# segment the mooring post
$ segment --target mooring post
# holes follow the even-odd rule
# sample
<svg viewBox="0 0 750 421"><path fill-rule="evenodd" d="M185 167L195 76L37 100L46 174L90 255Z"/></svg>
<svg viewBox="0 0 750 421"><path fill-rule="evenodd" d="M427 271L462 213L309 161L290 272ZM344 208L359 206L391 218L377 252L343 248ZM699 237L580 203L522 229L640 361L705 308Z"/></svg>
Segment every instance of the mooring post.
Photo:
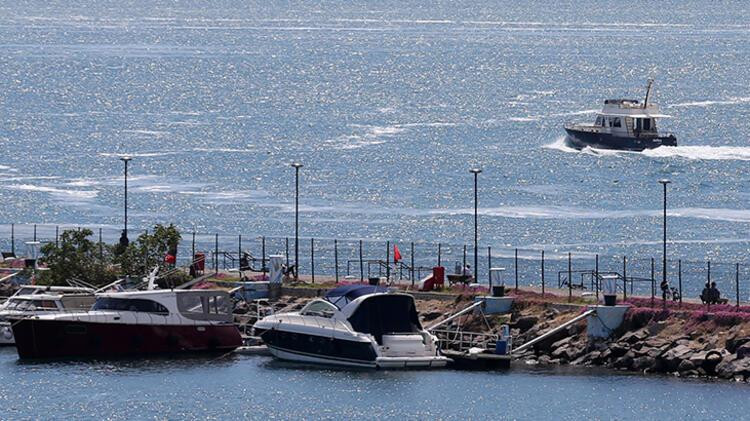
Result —
<svg viewBox="0 0 750 421"><path fill-rule="evenodd" d="M56 248L59 247L59 226L56 226L55 229L55 244Z"/></svg>
<svg viewBox="0 0 750 421"><path fill-rule="evenodd" d="M386 243L386 274L387 282L390 282L390 243L389 239Z"/></svg>
<svg viewBox="0 0 750 421"><path fill-rule="evenodd" d="M515 278L515 291L517 294L518 290L518 271L519 273L518 266L518 250L519 249L515 248L514 262Z"/></svg>
<svg viewBox="0 0 750 421"><path fill-rule="evenodd" d="M655 297L655 262L653 256L651 259L651 304L653 308Z"/></svg>
<svg viewBox="0 0 750 421"><path fill-rule="evenodd" d="M441 243L438 243L438 253L437 266L441 266Z"/></svg>
<svg viewBox="0 0 750 421"><path fill-rule="evenodd" d="M623 255L623 300L627 300L627 271L626 273L627 267L627 257Z"/></svg>
<svg viewBox="0 0 750 421"><path fill-rule="evenodd" d="M594 285L597 303L599 302L599 286L600 288L599 281L599 256L597 253L595 256L595 275L594 273L595 281L595 285Z"/></svg>
<svg viewBox="0 0 750 421"><path fill-rule="evenodd" d="M218 234L219 233L215 234L215 238L214 263L214 271L218 273Z"/></svg>
<svg viewBox="0 0 750 421"><path fill-rule="evenodd" d="M544 250L542 250L541 253L541 273L542 293L542 297L544 297L545 293L545 279L544 260Z"/></svg>
<svg viewBox="0 0 750 421"><path fill-rule="evenodd" d="M337 241L338 240L334 239L334 252L335 278L335 282L339 284L339 273L338 252Z"/></svg>
<svg viewBox="0 0 750 421"><path fill-rule="evenodd" d="M314 238L311 238L311 280L314 285L315 282L315 270L314 249Z"/></svg>
<svg viewBox="0 0 750 421"><path fill-rule="evenodd" d="M679 299L679 305L681 308L682 302L682 294L683 296L682 289L682 274L681 263L681 259L678 259L678 279Z"/></svg>
<svg viewBox="0 0 750 421"><path fill-rule="evenodd" d="M364 281L364 277L363 256L363 245L362 240L359 240L359 249L360 277L360 281L362 282Z"/></svg>
<svg viewBox="0 0 750 421"><path fill-rule="evenodd" d="M414 242L411 242L410 247L411 245L411 251L410 255L411 263L411 272L410 276L411 280L411 286L413 287L415 283L415 246Z"/></svg>
<svg viewBox="0 0 750 421"><path fill-rule="evenodd" d="M736 307L739 307L740 302L739 283L739 263L736 263L736 274L735 278L736 296Z"/></svg>
<svg viewBox="0 0 750 421"><path fill-rule="evenodd" d="M571 302L572 300L572 254L570 251L568 254L568 288L569 292L568 301Z"/></svg>

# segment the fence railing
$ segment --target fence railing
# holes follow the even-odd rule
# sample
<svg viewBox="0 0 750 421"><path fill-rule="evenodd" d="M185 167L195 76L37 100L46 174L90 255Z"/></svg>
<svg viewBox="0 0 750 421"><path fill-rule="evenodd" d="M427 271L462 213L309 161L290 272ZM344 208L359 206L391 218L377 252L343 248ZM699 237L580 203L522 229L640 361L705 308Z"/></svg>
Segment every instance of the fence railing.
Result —
<svg viewBox="0 0 750 421"><path fill-rule="evenodd" d="M662 279L662 256L603 255L580 250L569 251L489 246L481 246L475 251L471 245L437 242L315 238L299 237L299 261L294 262L294 237L264 236L197 232L181 229L182 240L178 246L177 265L188 266L197 253L204 253L206 270L244 269L261 273L268 271L270 255L282 255L286 266L294 266L305 281L317 282L324 281L365 280L371 276L396 278L415 283L431 272L434 266L445 266L447 274L474 262L475 255L480 266L472 269L479 283L489 285L490 268L504 268L502 283L511 287L533 287L544 293L553 288L567 290L572 295L576 290L598 293L597 274L616 273L624 281L618 289L626 296L661 296L659 285ZM750 266L747 262L701 261L669 258L666 267L670 287L677 288L681 297L698 298L706 283L715 282L724 297L735 303L750 301ZM75 225L0 224L0 252L24 255L26 242L37 241L42 243L57 242L65 229L79 228ZM121 230L110 226L79 226L94 231L94 241L113 244L118 241ZM398 246L402 257L397 263L393 260L394 245ZM146 230L131 229L128 236L133 240Z"/></svg>

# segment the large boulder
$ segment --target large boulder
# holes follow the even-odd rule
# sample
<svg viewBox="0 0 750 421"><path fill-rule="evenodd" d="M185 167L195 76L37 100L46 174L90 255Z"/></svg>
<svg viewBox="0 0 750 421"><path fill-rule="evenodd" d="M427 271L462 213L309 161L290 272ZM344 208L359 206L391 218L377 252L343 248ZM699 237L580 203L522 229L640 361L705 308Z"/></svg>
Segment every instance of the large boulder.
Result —
<svg viewBox="0 0 750 421"><path fill-rule="evenodd" d="M750 358L739 358L734 354L727 355L716 367L715 371L718 376L725 379L738 378L746 379L750 374Z"/></svg>
<svg viewBox="0 0 750 421"><path fill-rule="evenodd" d="M644 328L634 331L625 333L618 341L627 343L631 344L635 344L641 342L646 339L649 335L648 329Z"/></svg>
<svg viewBox="0 0 750 421"><path fill-rule="evenodd" d="M746 357L750 356L750 343L744 343L736 348L735 352L737 355L738 359L742 359Z"/></svg>
<svg viewBox="0 0 750 421"><path fill-rule="evenodd" d="M680 364L683 360L688 359L696 350L685 344L680 344L661 355L660 360L662 361L664 370L670 372L677 371Z"/></svg>
<svg viewBox="0 0 750 421"><path fill-rule="evenodd" d="M527 331L537 324L539 320L537 316L522 316L514 323L513 327L518 329L522 333Z"/></svg>

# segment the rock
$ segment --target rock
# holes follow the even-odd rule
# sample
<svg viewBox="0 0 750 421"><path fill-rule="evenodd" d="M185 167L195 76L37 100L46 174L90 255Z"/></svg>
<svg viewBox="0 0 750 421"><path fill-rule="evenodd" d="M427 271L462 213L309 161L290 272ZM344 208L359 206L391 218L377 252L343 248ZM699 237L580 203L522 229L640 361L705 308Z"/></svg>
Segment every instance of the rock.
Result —
<svg viewBox="0 0 750 421"><path fill-rule="evenodd" d="M728 379L740 377L744 378L750 375L750 358L739 359L735 354L729 354L716 366L715 371L718 376L722 378Z"/></svg>
<svg viewBox="0 0 750 421"><path fill-rule="evenodd" d="M572 337L567 337L565 338L553 343L550 348L557 350L556 349L567 346L569 344L570 344L573 339Z"/></svg>
<svg viewBox="0 0 750 421"><path fill-rule="evenodd" d="M633 370L637 370L642 371L651 368L654 362L654 359L647 356L640 356L642 357L637 357L633 359L632 368Z"/></svg>
<svg viewBox="0 0 750 421"><path fill-rule="evenodd" d="M518 329L521 333L527 331L537 324L539 319L535 316L524 316L515 321L514 327Z"/></svg>
<svg viewBox="0 0 750 421"><path fill-rule="evenodd" d="M669 372L676 371L682 360L689 359L694 350L686 345L681 344L665 352L660 358L664 364L664 369Z"/></svg>
<svg viewBox="0 0 750 421"><path fill-rule="evenodd" d="M633 332L628 332L623 335L619 340L619 342L623 342L631 344L635 344L642 341L649 336L648 330L644 328Z"/></svg>
<svg viewBox="0 0 750 421"><path fill-rule="evenodd" d="M696 368L696 366L692 361L688 359L683 359L679 364L677 368L677 370L681 372L685 372Z"/></svg>
<svg viewBox="0 0 750 421"><path fill-rule="evenodd" d="M444 312L438 311L427 311L429 312L425 312L421 313L422 319L425 321L431 321L436 319L442 316Z"/></svg>
<svg viewBox="0 0 750 421"><path fill-rule="evenodd" d="M634 360L631 352L629 352L614 361L614 367L628 370L632 369Z"/></svg>
<svg viewBox="0 0 750 421"><path fill-rule="evenodd" d="M750 356L750 343L745 343L737 347L735 352L737 355L738 359L741 359Z"/></svg>
<svg viewBox="0 0 750 421"><path fill-rule="evenodd" d="M736 353L738 348L746 343L750 342L750 337L732 337L727 339L725 347L731 353Z"/></svg>

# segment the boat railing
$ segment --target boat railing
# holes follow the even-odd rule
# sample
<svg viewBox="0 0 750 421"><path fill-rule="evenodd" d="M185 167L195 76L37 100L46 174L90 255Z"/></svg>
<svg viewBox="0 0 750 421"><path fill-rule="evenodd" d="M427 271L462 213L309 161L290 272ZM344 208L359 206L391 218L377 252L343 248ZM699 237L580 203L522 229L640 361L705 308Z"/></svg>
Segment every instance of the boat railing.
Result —
<svg viewBox="0 0 750 421"><path fill-rule="evenodd" d="M459 351L466 351L471 348L494 349L499 338L499 335L492 333L472 332L459 329L435 329L431 331L438 339L442 349L451 349Z"/></svg>

